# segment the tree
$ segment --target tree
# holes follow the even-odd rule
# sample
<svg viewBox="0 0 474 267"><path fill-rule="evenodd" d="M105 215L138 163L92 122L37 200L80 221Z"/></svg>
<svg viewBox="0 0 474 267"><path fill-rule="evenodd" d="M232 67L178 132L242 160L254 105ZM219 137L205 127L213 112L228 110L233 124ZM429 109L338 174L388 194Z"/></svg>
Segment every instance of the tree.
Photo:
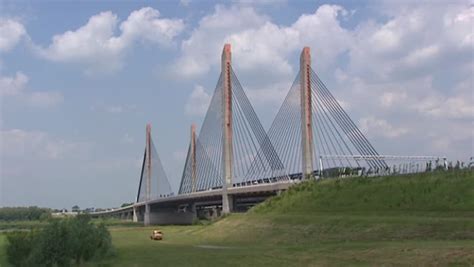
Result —
<svg viewBox="0 0 474 267"><path fill-rule="evenodd" d="M72 208L72 212L79 212L80 211L80 207L78 205L74 205Z"/></svg>

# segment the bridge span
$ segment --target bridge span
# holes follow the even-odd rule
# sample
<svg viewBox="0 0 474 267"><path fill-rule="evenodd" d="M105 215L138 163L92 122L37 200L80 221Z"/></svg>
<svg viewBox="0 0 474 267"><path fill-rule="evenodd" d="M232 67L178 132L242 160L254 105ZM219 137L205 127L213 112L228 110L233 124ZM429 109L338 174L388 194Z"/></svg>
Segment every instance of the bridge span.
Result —
<svg viewBox="0 0 474 267"><path fill-rule="evenodd" d="M222 188L202 191L165 197L143 202L137 202L132 205L112 210L90 213L94 217L112 217L150 224L190 224L197 218L215 218L222 215ZM250 186L238 186L227 189L227 193L232 199L230 205L233 212L244 212L250 207L265 200L267 198L278 194L287 189L294 184L299 182L299 180L280 181L280 182L257 184Z"/></svg>
<svg viewBox="0 0 474 267"><path fill-rule="evenodd" d="M432 157L401 157L380 155L351 119L312 68L310 50L309 46L303 49L300 58L300 69L269 130L265 131L232 67L231 54L231 46L227 43L222 51L221 72L199 133L196 133L196 127L192 125L188 151L178 192L173 191L151 137L151 125L146 126L146 143L137 197L133 205L103 212L95 212L90 215L97 217L112 216L142 222L146 225L155 224L190 224L196 218L213 218L229 212L243 211L269 197L280 193L301 180L330 176L336 173L343 176L364 174L368 175L409 172L421 169L419 164L390 165L386 162L392 159L429 160L436 159ZM431 168L431 163L425 168Z"/></svg>

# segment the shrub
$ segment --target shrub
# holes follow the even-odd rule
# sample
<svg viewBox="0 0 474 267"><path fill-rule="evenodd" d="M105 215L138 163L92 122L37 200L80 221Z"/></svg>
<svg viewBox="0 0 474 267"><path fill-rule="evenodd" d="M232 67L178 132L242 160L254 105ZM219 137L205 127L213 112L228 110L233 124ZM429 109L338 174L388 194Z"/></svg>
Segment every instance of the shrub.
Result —
<svg viewBox="0 0 474 267"><path fill-rule="evenodd" d="M32 250L35 243L35 232L31 231L30 233L25 231L21 232L17 231L18 232L11 232L6 234L8 245L6 249L7 257L8 262L15 266L27 266L28 257L26 256L30 255Z"/></svg>
<svg viewBox="0 0 474 267"><path fill-rule="evenodd" d="M69 266L73 260L79 265L82 261L88 261L105 257L113 252L111 237L107 229L103 224L97 225L92 224L88 216L82 215L71 219L55 220L51 220L48 225L40 231L24 232L19 232L8 234L7 254L8 260L13 266Z"/></svg>

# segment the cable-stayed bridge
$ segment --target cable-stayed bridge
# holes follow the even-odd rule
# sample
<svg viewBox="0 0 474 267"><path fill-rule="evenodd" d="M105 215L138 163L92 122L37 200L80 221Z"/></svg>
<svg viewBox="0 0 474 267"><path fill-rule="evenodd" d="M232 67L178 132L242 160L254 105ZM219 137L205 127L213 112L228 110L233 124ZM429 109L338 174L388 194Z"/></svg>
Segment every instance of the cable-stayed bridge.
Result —
<svg viewBox="0 0 474 267"><path fill-rule="evenodd" d="M198 135L194 124L191 128L190 141L178 192L173 192L151 137L151 125L146 126L146 144L136 202L130 206L110 211L93 213L94 216L104 216L115 215L150 224L189 224L198 214L212 217L231 212L244 210L268 197L287 189L292 185L302 180L330 176L386 174L400 172L411 172L423 170L425 166L414 163L390 166L386 161L393 160L428 161L437 159L433 157L403 157L379 155L375 149L351 119L311 67L310 48L304 47L300 59L300 69L284 101L268 131L265 131L232 67L231 45L225 44L222 55L221 72L201 128Z"/></svg>

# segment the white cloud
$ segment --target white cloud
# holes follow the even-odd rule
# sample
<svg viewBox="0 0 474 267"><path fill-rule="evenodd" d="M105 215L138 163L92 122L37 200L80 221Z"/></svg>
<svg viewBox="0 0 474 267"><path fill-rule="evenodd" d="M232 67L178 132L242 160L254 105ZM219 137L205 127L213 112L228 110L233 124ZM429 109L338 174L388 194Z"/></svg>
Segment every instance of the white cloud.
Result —
<svg viewBox="0 0 474 267"><path fill-rule="evenodd" d="M361 128L366 132L377 147L382 147L382 153L390 153L394 151L410 154L446 154L451 157L462 158L472 153L472 121L474 117L473 96L472 56L474 46L470 39L474 14L473 6L458 4L429 6L417 4L389 6L381 5L378 10L389 16L387 21L366 20L351 30L347 65L341 64L334 74L335 85L330 88L335 95L351 105L351 117L360 118ZM394 142L385 142L381 137L394 139Z"/></svg>
<svg viewBox="0 0 474 267"><path fill-rule="evenodd" d="M54 36L50 45L47 48L37 47L37 52L43 57L52 61L82 64L86 66L88 73L96 71L114 71L121 68L124 52L136 42L146 42L165 46L169 46L173 40L184 28L184 24L182 20L161 18L158 10L148 7L146 7L132 12L127 19L119 25L121 35L115 35L119 21L117 15L109 11L103 12L93 16L89 20L85 25L74 31L69 31Z"/></svg>
<svg viewBox="0 0 474 267"><path fill-rule="evenodd" d="M201 116L205 114L208 108L211 99L211 95L207 93L203 87L199 85L196 85L194 89L190 95L186 103L185 108L185 113L189 115L196 116Z"/></svg>
<svg viewBox="0 0 474 267"><path fill-rule="evenodd" d="M181 78L186 77L193 77L205 74L210 70L211 66L215 66L220 63L219 56L215 51L221 51L223 46L230 34L240 32L247 29L251 29L263 25L268 18L257 13L252 7L241 7L233 6L229 8L218 5L212 14L206 16L201 19L198 27L194 29L190 37L182 42L181 47L181 55L172 68L173 71L178 70L175 74Z"/></svg>
<svg viewBox="0 0 474 267"><path fill-rule="evenodd" d="M382 23L371 21L360 24L354 31L354 37L351 42L349 71L353 74L372 81L398 81L402 79L407 79L451 68L456 68L471 61L474 42L467 40L473 35L472 28L474 8L460 4L427 6L414 4L407 8L401 8L395 11L391 9L389 21Z"/></svg>
<svg viewBox="0 0 474 267"><path fill-rule="evenodd" d="M183 7L188 7L190 5L191 1L192 0L180 0L180 5L185 6Z"/></svg>
<svg viewBox="0 0 474 267"><path fill-rule="evenodd" d="M26 31L24 27L21 23L17 21L12 19L0 18L0 52L5 52L10 50L26 35Z"/></svg>
<svg viewBox="0 0 474 267"><path fill-rule="evenodd" d="M318 8L314 13L301 15L291 26L280 26L273 23L267 16L257 13L254 8L245 6L232 6L228 8L221 6L217 6L213 14L204 17L188 39L183 41L181 48L182 54L172 69L180 71L175 75L193 77L207 73L211 68L220 65L219 55L215 51L221 51L223 44L228 42L232 44L233 64L237 70L250 73L265 70L272 76L272 81L284 79L290 79L294 72L289 61L289 57L293 52L298 51L304 46L313 46L316 68L325 68L334 63L335 57L348 48L348 31L341 27L337 17L348 14L341 6L324 5Z"/></svg>
<svg viewBox="0 0 474 267"><path fill-rule="evenodd" d="M372 116L364 118L360 119L360 128L363 133L372 136L381 136L385 137L392 138L398 137L405 134L409 132L408 129L400 127L397 128L393 126L384 119L378 119Z"/></svg>
<svg viewBox="0 0 474 267"><path fill-rule="evenodd" d="M25 87L29 80L27 76L21 72L17 72L14 76L0 76L0 96L14 96L19 94L22 93Z"/></svg>
<svg viewBox="0 0 474 267"><path fill-rule="evenodd" d="M59 92L46 91L42 92L31 92L25 89L29 81L29 77L21 72L17 72L14 76L0 76L0 98L11 97L15 98L19 100L27 105L34 107L45 108L58 105L63 102L63 95Z"/></svg>
<svg viewBox="0 0 474 267"><path fill-rule="evenodd" d="M421 113L426 115L431 116L438 118L459 119L474 119L474 107L472 103L473 99L472 94L471 97L461 96L439 97L441 96L431 96L424 99L420 102L416 104L414 104L414 108Z"/></svg>
<svg viewBox="0 0 474 267"><path fill-rule="evenodd" d="M387 108L393 107L393 106L401 104L407 99L407 93L403 91L399 92L395 91L390 91L383 93L380 98L380 103L382 107Z"/></svg>
<svg viewBox="0 0 474 267"><path fill-rule="evenodd" d="M48 107L55 106L63 102L64 99L62 94L58 92L32 92L25 97L27 97L27 101L31 106L36 107L41 107L43 108Z"/></svg>
<svg viewBox="0 0 474 267"><path fill-rule="evenodd" d="M53 138L47 133L39 131L29 131L18 129L12 129L8 130L0 130L0 137L2 150L2 158L10 158L29 159L33 158L38 159L43 159L54 160L61 159L72 152L82 151L84 147L81 148L81 144Z"/></svg>

